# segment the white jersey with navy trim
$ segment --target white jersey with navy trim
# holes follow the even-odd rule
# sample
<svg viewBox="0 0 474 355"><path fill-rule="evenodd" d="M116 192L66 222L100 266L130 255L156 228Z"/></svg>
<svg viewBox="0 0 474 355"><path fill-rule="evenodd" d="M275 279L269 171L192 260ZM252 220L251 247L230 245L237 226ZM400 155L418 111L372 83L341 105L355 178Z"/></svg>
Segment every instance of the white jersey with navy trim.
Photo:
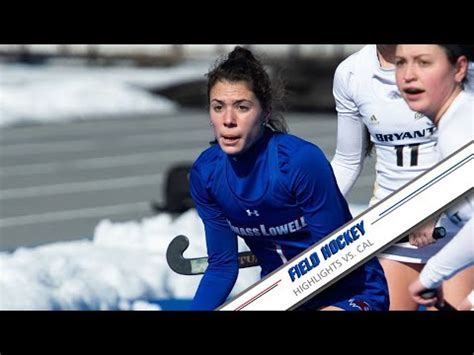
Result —
<svg viewBox="0 0 474 355"><path fill-rule="evenodd" d="M369 45L350 56L339 65L335 73L333 90L338 116L337 146L335 155L331 163L341 192L346 196L354 184L362 169L367 147L367 133L375 146L376 158L376 179L373 194L369 205L375 204L400 188L439 161L437 149L438 131L432 121L425 116L410 109L401 96L395 81L395 69L380 68L375 45ZM384 252L381 257L407 262L424 263L449 241L448 237L424 248L418 248L407 243L400 243Z"/></svg>
<svg viewBox="0 0 474 355"><path fill-rule="evenodd" d="M374 143L376 154L376 181L370 206L383 199L435 164L439 160L436 152L437 130L434 124L425 116L411 110L401 96L395 81L395 69L380 68L375 45L369 45L349 57L338 66L335 74L333 91L338 115L338 126L336 154L331 162L340 188L344 195L348 193L361 171L367 144L367 130L370 135L370 140Z"/></svg>
<svg viewBox="0 0 474 355"><path fill-rule="evenodd" d="M445 214L444 227L449 223L452 227L450 232L455 235L446 247L441 250L427 262L420 275L420 281L426 288L436 288L445 280L474 263L474 227L472 217L474 206L472 193L464 198L458 203L447 210ZM473 121L474 117L474 94L470 92L461 92L452 103L439 122L439 145L438 150L442 160L474 139ZM473 297L474 293L470 292ZM474 176L474 172L470 175Z"/></svg>
<svg viewBox="0 0 474 355"><path fill-rule="evenodd" d="M447 157L474 139L474 93L462 91L455 99L442 117L439 122L439 140L438 145L439 159L441 160ZM451 222L461 228L471 219L474 207L473 195L471 194L455 205L449 208L445 213ZM474 171L471 175L474 176Z"/></svg>
<svg viewBox="0 0 474 355"><path fill-rule="evenodd" d="M469 234L470 242L455 242L463 244L470 243L470 247L473 248L473 229L466 224L471 220L474 207L474 197L472 193L445 211L437 223L438 226L443 226L447 232L447 236L433 244L420 248L412 246L408 243L397 244L384 252L381 256L392 259L404 261L426 263L431 255L446 253L450 250L461 252L462 245L448 247L463 233ZM463 91L456 98L442 117L438 126L439 133L437 151L441 161L474 139L474 93ZM448 278L455 267L446 265L446 260L452 259L453 262L459 262L461 256L450 256L439 256L439 262L433 261L436 265L427 269L426 273L431 273L425 278L440 281L440 277ZM470 175L474 176L474 172Z"/></svg>

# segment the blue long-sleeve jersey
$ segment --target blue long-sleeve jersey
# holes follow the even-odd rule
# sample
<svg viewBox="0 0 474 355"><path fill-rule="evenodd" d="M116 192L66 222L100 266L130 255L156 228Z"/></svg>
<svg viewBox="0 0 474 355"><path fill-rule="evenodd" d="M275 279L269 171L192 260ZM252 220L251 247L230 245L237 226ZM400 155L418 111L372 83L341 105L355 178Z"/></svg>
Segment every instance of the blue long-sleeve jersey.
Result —
<svg viewBox="0 0 474 355"><path fill-rule="evenodd" d="M329 163L320 149L315 145L292 135L273 132L266 129L264 136L245 153L237 156L229 156L216 144L204 151L192 166L190 177L190 191L198 212L204 223L209 261L209 265L198 288L191 309L214 309L225 301L235 283L238 273L238 259L237 236L241 236L259 260L262 278L348 221L352 219L347 203L339 190ZM384 309L387 302L387 288L383 272L377 260L373 259L313 299L314 308L333 304L356 295L374 303L380 302L380 309Z"/></svg>

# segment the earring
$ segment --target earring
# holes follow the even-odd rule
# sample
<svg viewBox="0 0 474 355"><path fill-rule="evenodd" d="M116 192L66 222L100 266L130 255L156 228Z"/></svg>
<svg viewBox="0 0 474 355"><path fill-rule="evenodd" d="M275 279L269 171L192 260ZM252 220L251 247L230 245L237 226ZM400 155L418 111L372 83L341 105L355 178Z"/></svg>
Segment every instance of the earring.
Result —
<svg viewBox="0 0 474 355"><path fill-rule="evenodd" d="M267 123L266 121L263 121L261 124L262 127L265 127Z"/></svg>
<svg viewBox="0 0 474 355"><path fill-rule="evenodd" d="M212 121L209 121L209 126L213 126L214 124L213 125Z"/></svg>

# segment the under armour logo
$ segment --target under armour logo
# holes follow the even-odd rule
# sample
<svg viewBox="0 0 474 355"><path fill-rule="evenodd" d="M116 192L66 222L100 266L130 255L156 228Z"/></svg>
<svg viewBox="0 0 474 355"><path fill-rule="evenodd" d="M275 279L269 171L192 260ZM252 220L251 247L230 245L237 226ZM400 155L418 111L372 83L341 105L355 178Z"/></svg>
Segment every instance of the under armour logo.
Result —
<svg viewBox="0 0 474 355"><path fill-rule="evenodd" d="M259 214L257 210L254 210L252 211L248 209L246 211L249 217L250 216L259 216Z"/></svg>

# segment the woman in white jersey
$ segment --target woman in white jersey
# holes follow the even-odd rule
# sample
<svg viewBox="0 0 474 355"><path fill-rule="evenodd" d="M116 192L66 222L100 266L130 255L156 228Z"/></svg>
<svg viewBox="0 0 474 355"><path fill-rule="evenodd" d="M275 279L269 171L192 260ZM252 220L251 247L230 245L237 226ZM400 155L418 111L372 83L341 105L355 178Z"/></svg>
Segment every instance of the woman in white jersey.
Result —
<svg viewBox="0 0 474 355"><path fill-rule="evenodd" d="M346 196L361 172L364 160L371 145L375 145L376 157L376 180L370 206L380 201L438 162L436 147L437 137L437 128L427 116L411 110L403 100L395 82L395 45L368 45L342 62L338 67L335 74L333 91L338 115L338 128L336 153L331 163L342 193ZM417 278L424 264L433 255L449 240L449 236L437 242L431 237L435 221L431 221L409 236L409 242L398 243L379 255L389 286L391 310L416 310L418 305L410 296L407 290L409 284ZM457 303L467 291L465 287L458 286L467 284L465 275L460 274L451 280L452 287L448 284L445 291L447 301Z"/></svg>
<svg viewBox="0 0 474 355"><path fill-rule="evenodd" d="M463 91L463 82L466 77L469 56L472 56L467 46L455 45L398 45L396 51L396 81L402 95L411 109L426 114L438 128L438 153L442 160L474 139L473 123L474 117L474 94ZM449 219L456 227L455 236L448 244L429 260L417 280L410 285L409 290L414 300L421 304L431 306L443 297L441 286L442 282L470 265L474 264L474 240L472 215L473 207L473 194L471 193L454 206L450 207L445 213ZM472 290L474 285L474 274L471 274L471 294L464 302L457 305L464 309L472 307L474 294ZM419 293L430 288L438 288L437 296L426 300L420 297Z"/></svg>

